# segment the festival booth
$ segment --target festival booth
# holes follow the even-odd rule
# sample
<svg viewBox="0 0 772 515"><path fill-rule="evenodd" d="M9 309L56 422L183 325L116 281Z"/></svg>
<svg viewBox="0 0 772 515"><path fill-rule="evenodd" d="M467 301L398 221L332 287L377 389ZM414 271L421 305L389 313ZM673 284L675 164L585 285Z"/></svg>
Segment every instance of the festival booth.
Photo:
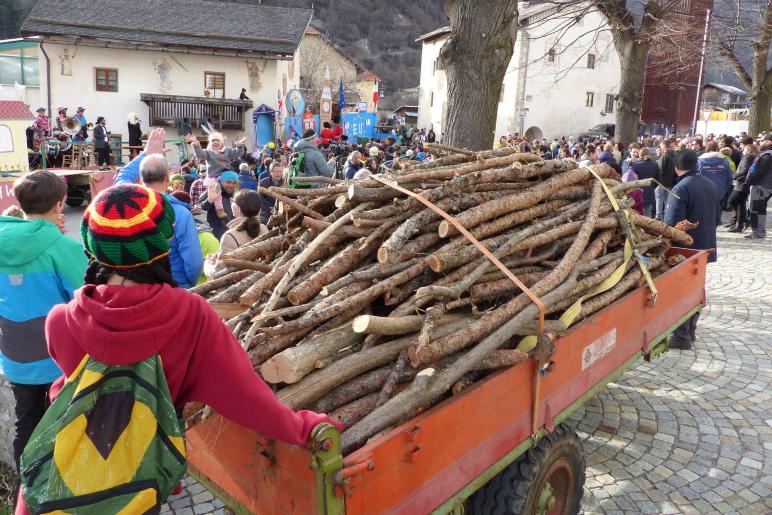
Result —
<svg viewBox="0 0 772 515"><path fill-rule="evenodd" d="M306 107L304 95L298 90L291 90L288 94L286 99L287 115L284 119L284 138L297 141L305 130L312 129L319 135L321 128L321 122L320 115L315 115ZM377 114L365 111L343 112L340 123L344 133L352 143L360 139L370 139L376 137Z"/></svg>
<svg viewBox="0 0 772 515"><path fill-rule="evenodd" d="M29 170L26 134L26 128L34 121L35 117L24 102L16 100L0 100L0 172L25 172Z"/></svg>

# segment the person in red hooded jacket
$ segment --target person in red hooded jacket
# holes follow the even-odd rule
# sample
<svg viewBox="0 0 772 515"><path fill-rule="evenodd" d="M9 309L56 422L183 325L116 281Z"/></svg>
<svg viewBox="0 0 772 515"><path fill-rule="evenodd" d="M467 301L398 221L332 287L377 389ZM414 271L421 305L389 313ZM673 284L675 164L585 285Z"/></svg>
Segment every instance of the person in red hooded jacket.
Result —
<svg viewBox="0 0 772 515"><path fill-rule="evenodd" d="M89 261L84 286L75 292L73 301L55 306L46 320L46 335L49 352L66 377L73 373L86 353L101 362L115 366L137 363L156 353L160 356L175 407L180 411L187 402L204 402L224 417L271 438L294 444L306 443L313 428L320 423L329 422L341 429L340 424L332 421L325 415L306 410L297 412L279 401L270 389L254 370L249 357L228 328L203 298L177 286L173 278L168 257L175 213L161 194L142 186L123 184L106 189L93 200L82 219L81 232ZM63 378L52 386L52 394L59 393ZM20 501L16 513L26 513L25 506Z"/></svg>

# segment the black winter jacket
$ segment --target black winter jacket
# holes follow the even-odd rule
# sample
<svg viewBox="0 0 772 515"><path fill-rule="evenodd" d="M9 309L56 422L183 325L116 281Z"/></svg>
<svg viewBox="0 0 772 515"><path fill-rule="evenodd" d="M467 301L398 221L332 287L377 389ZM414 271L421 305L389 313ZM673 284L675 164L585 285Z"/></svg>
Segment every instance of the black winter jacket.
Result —
<svg viewBox="0 0 772 515"><path fill-rule="evenodd" d="M642 159L633 162L631 167L635 172L639 179L651 179L659 180L660 172L658 165L652 159ZM651 206L655 205L655 195L654 191L657 185L655 182L649 186L644 188L643 189L643 198L644 206Z"/></svg>
<svg viewBox="0 0 772 515"><path fill-rule="evenodd" d="M719 200L718 191L714 183L709 179L703 176L696 170L692 170L679 178L667 200L664 222L668 225L673 226L685 219L698 224L696 228L686 232L694 239L691 249L717 249L716 234L716 226L720 221ZM708 262L715 262L717 258L717 250L709 256Z"/></svg>

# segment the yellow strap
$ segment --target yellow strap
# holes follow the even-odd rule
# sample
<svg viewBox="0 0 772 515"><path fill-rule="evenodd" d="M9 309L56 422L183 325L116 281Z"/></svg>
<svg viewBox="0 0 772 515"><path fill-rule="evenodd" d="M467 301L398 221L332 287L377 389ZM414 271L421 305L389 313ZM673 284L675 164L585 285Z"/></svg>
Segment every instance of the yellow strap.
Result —
<svg viewBox="0 0 772 515"><path fill-rule="evenodd" d="M607 278L593 290L579 299L567 309L559 319L567 327L571 326L581 312L582 304L585 300L604 292L615 286L624 276L629 260L634 254L631 243L626 239L624 250L624 256L622 264ZM534 348L537 342L537 336L531 335L523 338L518 345L517 350L527 353Z"/></svg>
<svg viewBox="0 0 772 515"><path fill-rule="evenodd" d="M633 248L630 238L626 237L625 242L623 263L607 278L591 292L583 296L567 309L559 319L566 327L570 326L581 313L582 303L588 299L612 288L621 280L625 273L630 258L634 255L652 293L653 302L657 300L658 292L647 266L644 262L644 257ZM596 172L590 168L585 168L599 180L615 212L619 212L620 206L610 189ZM538 340L536 336L531 335L522 338L516 349L526 354L535 348ZM623 213L630 227L633 239L637 236L638 232L627 210L623 209Z"/></svg>
<svg viewBox="0 0 772 515"><path fill-rule="evenodd" d="M658 296L658 291L651 275L640 253L636 252L634 254L644 277L652 293L652 300L655 304ZM615 212L619 212L620 208L619 204L611 191L600 176L592 169L586 166L586 169L600 181L603 188ZM623 213L633 233L632 236L637 233L637 230L626 208ZM634 241L631 243L638 243Z"/></svg>

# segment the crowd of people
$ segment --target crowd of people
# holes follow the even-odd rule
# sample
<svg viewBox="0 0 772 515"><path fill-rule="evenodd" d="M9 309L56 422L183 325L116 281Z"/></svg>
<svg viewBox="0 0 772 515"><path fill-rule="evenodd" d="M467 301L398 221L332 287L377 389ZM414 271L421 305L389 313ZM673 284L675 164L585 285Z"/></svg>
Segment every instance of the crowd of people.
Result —
<svg viewBox="0 0 772 515"><path fill-rule="evenodd" d="M741 233L750 228L747 239L764 239L766 235L766 216L767 204L772 191L772 136L764 134L754 138L742 132L738 137L712 134L682 137L659 135L646 135L627 145L615 142L613 138L596 138L585 140L573 137L564 137L547 140L529 140L518 135L504 136L496 143L497 147L507 146L516 147L525 152L537 152L546 159L571 158L577 160L581 166L606 162L623 176L624 181L653 178L657 183L632 194L636 211L663 221L668 193L677 181L673 160L677 153L687 149L694 151L698 158L697 170L714 184L719 194L719 215L723 212L732 212L724 226L731 232Z"/></svg>
<svg viewBox="0 0 772 515"><path fill-rule="evenodd" d="M15 461L18 468L25 444L48 406L51 385L74 373L86 354L111 366L126 365L159 353L176 408L192 401L205 402L225 416L270 437L294 443L306 441L313 426L329 418L309 411L295 413L279 402L253 370L248 356L205 300L185 291L223 270L222 257L264 233L278 206L269 187L324 187L326 181L307 178L361 179L393 167L396 162L432 160L424 145L436 141L434 131L395 129L387 139L351 142L330 123L318 134L310 128L296 141L277 141L249 150L243 137L228 145L222 133L210 132L205 148L194 135L186 137L188 156L173 173L164 154L165 129L152 129L143 150L117 172L115 185L99 194L88 207L81 226L82 245L63 236L62 205L66 191L61 179L49 172L34 172L13 185L21 209L0 218L0 247L25 250L0 256L0 365L11 384L16 403ZM732 211L727 230L738 233L750 226L749 239L765 239L766 205L772 191L772 133L757 138L721 136L684 138L652 136L625 146L610 139L580 141L573 137L533 141L517 135L502 137L495 145L541 154L545 159L572 158L582 167L602 162L616 169L625 181L653 178L653 184L630 194L635 210L690 232L696 249L714 249L710 261L716 260L716 227L723 211ZM674 333L670 346L686 349L694 344L697 314ZM239 408L245 401L255 409L245 411Z"/></svg>
<svg viewBox="0 0 772 515"><path fill-rule="evenodd" d="M212 232L221 238L213 243L226 249L236 248L265 230L258 220L261 209L259 193L250 189L238 190L239 176L227 166L216 168L227 150L214 134L207 149L194 149L212 172L202 177L204 192L192 204L189 193L176 188L177 178L169 175L169 164L164 154L165 130L152 130L144 150L118 173L115 184L94 197L84 215L80 230L82 244L65 236L62 210L66 189L64 182L51 171L37 171L15 181L13 190L20 206L0 216L0 246L22 250L0 254L0 365L11 386L15 402L16 423L13 444L14 461L23 481L31 481L24 468L30 440L39 421L69 382L82 374L84 363L93 360L108 367L127 367L156 355L162 363L169 399L180 414L188 402L204 402L226 417L271 438L298 445L308 440L312 429L323 421L341 427L325 415L307 411L294 411L277 399L269 387L255 374L248 355L206 300L186 290L198 281L203 267L200 234ZM207 214L208 227L202 230L192 215L194 205ZM28 513L25 497L20 493L15 513ZM227 225L236 216L242 217L236 225Z"/></svg>

